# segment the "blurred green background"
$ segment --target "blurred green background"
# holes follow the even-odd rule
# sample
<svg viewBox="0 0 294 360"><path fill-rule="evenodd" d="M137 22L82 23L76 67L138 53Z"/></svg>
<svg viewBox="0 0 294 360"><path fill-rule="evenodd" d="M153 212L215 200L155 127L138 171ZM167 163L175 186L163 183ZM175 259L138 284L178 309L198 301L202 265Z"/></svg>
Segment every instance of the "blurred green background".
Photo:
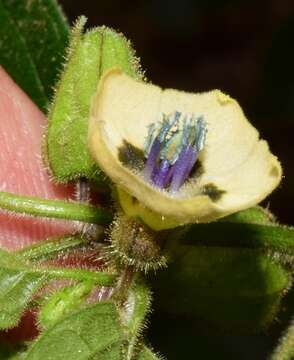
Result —
<svg viewBox="0 0 294 360"><path fill-rule="evenodd" d="M172 0L128 1L118 0L74 2L70 0L59 0L71 23L82 13L88 17L88 27L104 24L122 32L132 41L149 80L164 87L173 87L188 91L203 91L215 88L219 88L238 100L253 125L259 129L262 137L268 140L271 150L281 159L285 176L281 185L262 205L269 207L282 223L293 224L294 200L294 189L290 180L294 178L294 159L292 150L294 127L294 0L251 1L239 0ZM266 359L290 317L293 295L289 295L284 301L279 318L271 328L260 334L248 334L242 329L224 332L194 319L166 316L156 310L150 317L149 337L153 346L169 359L242 359L259 360Z"/></svg>

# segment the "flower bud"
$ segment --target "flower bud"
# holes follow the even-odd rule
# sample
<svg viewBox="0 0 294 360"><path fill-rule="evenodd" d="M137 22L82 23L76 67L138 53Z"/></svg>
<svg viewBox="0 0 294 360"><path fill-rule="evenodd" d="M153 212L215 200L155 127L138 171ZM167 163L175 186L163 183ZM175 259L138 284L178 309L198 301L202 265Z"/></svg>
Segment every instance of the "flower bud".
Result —
<svg viewBox="0 0 294 360"><path fill-rule="evenodd" d="M138 60L135 56L130 44L123 35L103 26L82 32L86 21L85 17L81 17L72 29L70 43L63 72L56 89L55 96L49 112L49 120L45 151L45 157L49 168L56 182L64 183L82 177L89 179L101 181L101 175L99 169L88 152L87 143L88 122L91 99L96 90L98 82L102 74L109 68L115 66L131 76L138 79L142 77L138 64Z"/></svg>

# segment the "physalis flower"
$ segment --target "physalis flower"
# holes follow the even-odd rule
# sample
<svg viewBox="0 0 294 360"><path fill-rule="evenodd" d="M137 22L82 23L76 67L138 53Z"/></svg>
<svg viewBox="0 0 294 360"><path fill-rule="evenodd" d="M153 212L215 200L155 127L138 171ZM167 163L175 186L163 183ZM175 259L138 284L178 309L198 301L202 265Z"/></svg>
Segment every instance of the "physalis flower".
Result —
<svg viewBox="0 0 294 360"><path fill-rule="evenodd" d="M227 95L218 90L201 93L188 93L172 89L162 89L157 86L135 80L116 69L110 69L101 79L93 101L89 126L89 145L92 155L99 166L116 186L120 204L127 215L138 218L155 230L166 229L189 223L209 222L255 205L265 198L280 183L282 171L280 163L270 151L267 142L260 139L258 131L249 123L237 102Z"/></svg>

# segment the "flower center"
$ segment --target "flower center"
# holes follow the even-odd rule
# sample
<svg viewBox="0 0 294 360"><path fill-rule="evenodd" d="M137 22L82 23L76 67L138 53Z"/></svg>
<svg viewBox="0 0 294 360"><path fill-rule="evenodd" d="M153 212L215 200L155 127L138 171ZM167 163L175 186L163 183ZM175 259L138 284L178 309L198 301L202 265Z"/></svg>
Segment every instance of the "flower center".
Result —
<svg viewBox="0 0 294 360"><path fill-rule="evenodd" d="M148 130L148 134L146 139L144 153L146 160L144 171L145 178L153 184L161 189L169 189L170 192L176 192L184 183L188 178L197 160L199 153L204 147L207 131L206 124L202 116L195 117L195 114L187 115L176 111L168 115L163 114L163 118L160 122L149 125Z"/></svg>

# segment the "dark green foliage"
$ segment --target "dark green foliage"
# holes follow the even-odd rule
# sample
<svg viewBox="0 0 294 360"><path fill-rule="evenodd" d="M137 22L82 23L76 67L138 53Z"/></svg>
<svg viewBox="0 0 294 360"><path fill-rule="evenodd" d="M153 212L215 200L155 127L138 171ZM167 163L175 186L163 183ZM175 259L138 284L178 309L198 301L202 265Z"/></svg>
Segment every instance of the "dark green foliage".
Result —
<svg viewBox="0 0 294 360"><path fill-rule="evenodd" d="M213 246L209 247L188 245L182 245L178 249L174 260L167 269L158 274L154 283L159 307L164 312L182 315L192 316L207 323L222 329L236 328L242 331L252 330L257 331L263 328L273 320L277 313L281 296L289 284L289 277L287 272L279 265L273 262L269 257L257 250Z"/></svg>
<svg viewBox="0 0 294 360"><path fill-rule="evenodd" d="M191 316L217 328L238 329L242 331L259 331L269 324L277 314L281 297L290 284L290 276L283 266L276 261L279 260L283 263L289 261L287 254L293 255L294 232L292 228L283 227L271 221L273 216L262 208L256 207L235 214L214 223L192 225L186 233L179 239L170 241L168 245L170 249L170 264L167 270L160 272L154 281L157 297L157 305L164 312ZM272 260L274 254L276 260Z"/></svg>
<svg viewBox="0 0 294 360"><path fill-rule="evenodd" d="M65 19L62 14L60 9L55 0L0 0L0 63L8 72L18 84L33 100L42 110L46 110L49 102L53 94L53 87L56 81L59 70L60 71L67 42L69 29Z"/></svg>
<svg viewBox="0 0 294 360"><path fill-rule="evenodd" d="M227 246L249 248L255 248L266 249L274 251L278 251L280 255L287 254L294 255L294 228L281 225L271 222L266 213L263 214L264 210L256 208L240 212L216 222L208 224L198 224L192 225L183 238L181 243L189 245L194 244L199 244L207 246Z"/></svg>

